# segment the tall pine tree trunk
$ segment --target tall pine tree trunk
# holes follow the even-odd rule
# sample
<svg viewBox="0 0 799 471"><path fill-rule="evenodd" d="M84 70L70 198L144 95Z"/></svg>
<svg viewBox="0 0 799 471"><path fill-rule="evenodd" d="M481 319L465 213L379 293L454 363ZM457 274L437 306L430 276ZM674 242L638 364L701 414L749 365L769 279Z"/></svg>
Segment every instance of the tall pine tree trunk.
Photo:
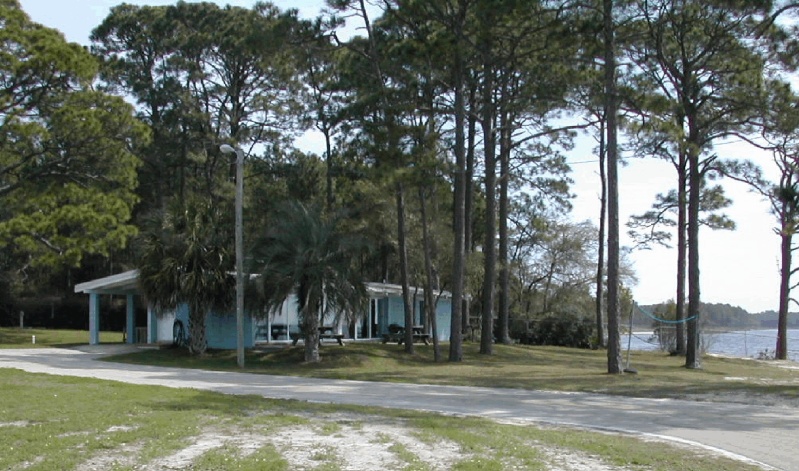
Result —
<svg viewBox="0 0 799 471"><path fill-rule="evenodd" d="M783 146L775 155L775 161L781 170L781 175L778 190L778 199L775 199L772 192L772 210L779 216L780 222L781 253L780 266L780 285L778 317L778 330L775 351L775 358L781 360L787 359L788 345L787 332L789 311L791 299L791 282L793 271L793 236L797 230L797 211L799 207L799 196L797 192L795 179L797 178L795 157L788 152Z"/></svg>
<svg viewBox="0 0 799 471"><path fill-rule="evenodd" d="M677 270L676 311L675 315L676 319L675 333L676 353L682 356L686 354L685 323L679 322L685 319L686 263L687 239L686 215L687 205L686 187L687 183L685 151L680 151L678 167L678 216L677 227L678 235L677 240Z"/></svg>
<svg viewBox="0 0 799 471"><path fill-rule="evenodd" d="M439 289L439 285L435 271L433 261L435 257L435 244L431 237L429 229L429 222L427 206L427 197L425 189L422 185L419 190L420 210L422 221L422 228L424 259L425 273L425 286L424 290L425 310L426 316L429 320L432 335L434 355L434 361L438 363L441 359L439 343L436 308L436 300L432 291Z"/></svg>
<svg viewBox="0 0 799 471"><path fill-rule="evenodd" d="M502 121L500 125L500 143L499 212L499 278L498 321L498 331L496 336L499 342L506 345L511 343L509 332L510 310L510 282L508 238L509 197L511 130L507 113L503 113Z"/></svg>
<svg viewBox="0 0 799 471"><path fill-rule="evenodd" d="M374 71L381 88L379 98L385 112L384 121L385 130L388 134L388 143L385 151L387 156L393 156L397 166L403 167L399 138L396 121L392 108L392 104L387 96L386 81L381 67L382 63L382 54L375 39L365 0L358 0L358 6L359 14L363 20L369 44L369 55L372 60ZM396 185L395 192L397 216L398 244L400 271L405 324L405 352L414 353L412 324L413 326L413 307L411 300L409 284L407 246L407 236L405 224L404 189L401 179Z"/></svg>
<svg viewBox="0 0 799 471"><path fill-rule="evenodd" d="M475 187L474 183L475 165L475 146L477 131L477 114L479 107L477 100L477 83L473 80L469 88L469 97L468 132L465 153L466 158L465 189L465 208L464 212L465 224L464 233L465 255L467 260L474 251L475 246L474 239L474 205ZM471 299L464 299L463 306L462 329L463 333L469 332L471 327ZM468 275L468 265L465 272L464 276Z"/></svg>
<svg viewBox="0 0 799 471"><path fill-rule="evenodd" d="M325 142L326 177L326 208L328 212L332 212L334 204L333 173L333 166L332 149L330 131L329 127L325 124L323 131Z"/></svg>
<svg viewBox="0 0 799 471"><path fill-rule="evenodd" d="M608 328L608 346L607 350L608 368L608 374L618 374L623 372L620 339L620 282L619 263L620 255L619 236L618 163L617 125L617 108L616 65L614 31L614 0L604 0L604 48L605 70L605 91L607 126L608 188L608 296L607 308Z"/></svg>
<svg viewBox="0 0 799 471"><path fill-rule="evenodd" d="M688 194L688 219L687 223L688 233L688 309L686 361L685 366L691 369L701 368L701 360L700 343L701 335L699 327L700 317L700 281L699 258L699 216L701 192L701 174L699 170L699 157L696 149L688 152L689 189Z"/></svg>
<svg viewBox="0 0 799 471"><path fill-rule="evenodd" d="M450 344L448 360L452 362L461 362L463 357L462 342L463 297L464 290L466 215L466 168L464 128L465 122L464 75L461 29L456 34L456 45L454 57L454 91L455 145L454 150L455 158L453 216L453 255L452 296L450 330ZM465 8L460 1L458 18L456 22L457 28L461 28L465 19Z"/></svg>
<svg viewBox="0 0 799 471"><path fill-rule="evenodd" d="M605 297L604 287L605 249L606 244L605 237L607 209L607 188L606 165L606 148L605 131L606 117L602 117L600 128L599 166L601 190L600 199L600 208L597 263L595 308L596 312L596 322L597 346L601 348L605 346L605 340L603 314L605 304L604 295Z"/></svg>
<svg viewBox="0 0 799 471"><path fill-rule="evenodd" d="M481 93L481 123L484 141L484 187L486 203L484 227L484 271L482 301L480 354L493 354L493 332L494 300L496 277L496 161L495 105L494 101L493 38L492 32L494 7L485 2L479 12L481 19L480 51L483 68Z"/></svg>
<svg viewBox="0 0 799 471"><path fill-rule="evenodd" d="M786 226L784 221L780 232L781 242L780 295L778 317L778 336L776 346L775 355L776 359L783 360L787 359L787 323L789 310L790 296L790 286L792 258L792 237L793 229ZM783 208L785 207L785 203L783 203Z"/></svg>
<svg viewBox="0 0 799 471"><path fill-rule="evenodd" d="M414 353L413 330L412 328L414 323L413 306L410 294L408 268L407 243L407 236L405 224L405 202L404 187L402 183L398 181L396 189L396 202L398 237L398 249L400 261L400 270L404 311L404 316L405 330L404 334L405 340L405 352L410 354Z"/></svg>
<svg viewBox="0 0 799 471"><path fill-rule="evenodd" d="M486 196L485 223L485 232L483 252L484 260L484 268L481 327L481 333L480 354L493 354L493 327L494 299L496 279L496 192L496 169L494 139L486 136L485 150L485 192ZM493 118L484 116L488 124L483 124L484 135L489 136L493 134Z"/></svg>

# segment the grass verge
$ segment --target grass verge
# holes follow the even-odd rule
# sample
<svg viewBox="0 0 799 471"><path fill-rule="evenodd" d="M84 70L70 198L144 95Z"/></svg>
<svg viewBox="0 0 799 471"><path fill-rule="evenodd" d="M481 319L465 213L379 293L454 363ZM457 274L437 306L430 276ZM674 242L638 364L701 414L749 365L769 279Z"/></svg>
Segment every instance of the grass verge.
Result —
<svg viewBox="0 0 799 471"><path fill-rule="evenodd" d="M225 395L193 390L133 385L114 382L26 373L11 369L0 369L0 469L58 470L73 469L240 469L244 470L341 469L350 466L353 455L381 452L392 458L383 462L383 469L454 469L458 470L551 469L553 456L579 457L611 469L664 471L678 469L701 471L751 471L757 467L659 442L644 442L631 437L579 431L498 424L482 419L446 417L405 411L314 404ZM337 440L352 432L360 431L363 448L320 446L317 441L328 435ZM296 455L305 447L298 437L308 431L316 433L310 441L314 446L305 462ZM371 432L367 425L388 424L392 433L384 435ZM277 438L287 431L293 434L290 442L280 442ZM406 439L398 440L395 427L403 428ZM435 453L419 453L427 446Z"/></svg>
<svg viewBox="0 0 799 471"><path fill-rule="evenodd" d="M89 331L60 329L21 328L0 328L0 348L44 348L58 346L64 346L85 344L89 343ZM117 343L122 342L122 332L100 331L100 343Z"/></svg>

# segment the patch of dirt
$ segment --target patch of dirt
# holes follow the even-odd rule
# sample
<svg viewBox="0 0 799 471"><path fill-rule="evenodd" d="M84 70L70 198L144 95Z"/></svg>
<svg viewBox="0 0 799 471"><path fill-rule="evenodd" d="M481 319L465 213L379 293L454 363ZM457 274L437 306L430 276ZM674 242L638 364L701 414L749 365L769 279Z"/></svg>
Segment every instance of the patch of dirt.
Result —
<svg viewBox="0 0 799 471"><path fill-rule="evenodd" d="M155 471L179 470L190 469L192 462L206 452L224 447L236 449L239 456L248 456L271 441L268 437L238 430L217 431L207 430L201 435L194 438L193 443L169 456L161 458L145 467L137 468Z"/></svg>
<svg viewBox="0 0 799 471"><path fill-rule="evenodd" d="M269 438L290 464L290 469L306 469L313 468L321 462L335 462L341 470L402 469L408 464L400 455L407 453L414 457L414 462L424 463L427 469L436 470L447 470L464 457L455 443L448 442L424 443L414 436L413 431L400 426L382 423L365 423L353 425L341 425L331 433L325 432L318 427L304 426L285 429Z"/></svg>
<svg viewBox="0 0 799 471"><path fill-rule="evenodd" d="M137 455L141 448L141 444L123 444L122 446L91 457L78 466L78 469L86 471L102 471L110 469L116 466L134 466L137 462Z"/></svg>
<svg viewBox="0 0 799 471"><path fill-rule="evenodd" d="M229 425L222 428L207 428L200 434L186 439L186 446L169 455L142 464L139 455L144 444L140 443L127 444L96 454L77 467L77 471L100 471L119 466L127 467L141 471L167 471L191 469L194 462L205 453L222 448L233 457L246 457L266 446L271 446L287 461L289 469L302 471L331 467L345 471L380 470L425 469L440 471L451 469L459 462L468 461L472 455L465 453L457 443L447 440L422 438L416 429L406 425L400 420L358 414L338 413L315 415L295 414L311 419L308 423L275 429L241 428ZM631 468L606 463L601 457L576 450L532 442L528 446L539 452L548 471L632 471ZM525 469L511 458L503 464L505 469ZM131 427L119 426L110 428L105 432L128 431ZM652 437L641 437L645 440L661 441ZM512 425L513 421L501 421Z"/></svg>
<svg viewBox="0 0 799 471"><path fill-rule="evenodd" d="M630 468L613 466L604 462L600 458L572 450L550 447L548 448L539 448L539 450L546 458L549 464L548 471L631 471Z"/></svg>
<svg viewBox="0 0 799 471"><path fill-rule="evenodd" d="M420 438L415 430L396 421L387 421L377 417L351 416L344 414L334 414L315 418L314 423L284 427L276 431L239 430L235 428L220 430L207 429L201 434L188 439L185 447L170 455L145 463L138 462L137 457L142 447L140 443L128 444L96 454L76 468L81 471L101 471L117 466L125 466L144 471L167 471L191 468L194 461L207 452L224 447L240 457L248 456L266 445L272 445L289 464L289 470L312 470L328 463L343 471L380 470L400 470L409 466L440 471L451 469L456 463L471 458L454 442L443 440L431 441ZM613 466L596 457L581 452L532 443L531 447L537 448L548 463L547 469L554 471L630 471L626 468ZM111 432L125 429L116 426ZM512 463L507 463L509 469L515 469Z"/></svg>
<svg viewBox="0 0 799 471"><path fill-rule="evenodd" d="M121 426L115 426L109 427L106 431L107 433L132 431L136 429L136 428L137 427L120 425Z"/></svg>
<svg viewBox="0 0 799 471"><path fill-rule="evenodd" d="M31 424L30 423L29 421L16 421L14 422L0 422L0 427L25 427Z"/></svg>

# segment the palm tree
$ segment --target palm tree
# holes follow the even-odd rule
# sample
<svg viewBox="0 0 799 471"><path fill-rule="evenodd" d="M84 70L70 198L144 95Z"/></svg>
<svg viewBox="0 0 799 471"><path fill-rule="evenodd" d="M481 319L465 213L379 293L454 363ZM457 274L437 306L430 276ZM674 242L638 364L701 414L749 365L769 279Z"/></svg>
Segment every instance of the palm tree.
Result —
<svg viewBox="0 0 799 471"><path fill-rule="evenodd" d="M260 273L259 286L261 301L268 312L275 312L291 294L296 294L300 324L304 340L306 362L319 362L319 319L328 313L335 313L338 319L342 316L352 317L364 313L368 297L360 275L354 268L353 261L366 247L362 239L354 235L345 234L339 229L340 217L324 218L316 208L309 208L298 202L282 204L274 218L275 223L255 246L253 260L255 271Z"/></svg>
<svg viewBox="0 0 799 471"><path fill-rule="evenodd" d="M236 279L230 274L233 267L231 224L223 222L224 214L210 202L197 199L191 199L185 202L174 202L167 211L159 212L151 221L148 228L139 238L139 285L147 301L158 312L175 309L181 304L187 304L189 308L189 351L196 354L203 354L207 347L205 328L205 319L208 312L216 308L223 309L231 307Z"/></svg>

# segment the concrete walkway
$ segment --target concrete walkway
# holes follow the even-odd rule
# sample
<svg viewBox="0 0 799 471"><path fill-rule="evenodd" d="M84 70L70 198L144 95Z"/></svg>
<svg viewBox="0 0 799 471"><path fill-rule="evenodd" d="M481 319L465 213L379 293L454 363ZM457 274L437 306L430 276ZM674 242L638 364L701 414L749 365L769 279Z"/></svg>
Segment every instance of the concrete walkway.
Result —
<svg viewBox="0 0 799 471"><path fill-rule="evenodd" d="M89 347L80 349L44 349L0 350L0 368L15 368L30 372L87 377L140 384L202 389L228 394L245 394L328 403L337 403L434 411L444 413L480 416L496 420L518 423L546 423L617 431L661 437L711 449L763 465L767 469L799 471L799 408L618 397L594 394L387 383L316 379L132 365L93 361L104 354L120 352L106 348Z"/></svg>

